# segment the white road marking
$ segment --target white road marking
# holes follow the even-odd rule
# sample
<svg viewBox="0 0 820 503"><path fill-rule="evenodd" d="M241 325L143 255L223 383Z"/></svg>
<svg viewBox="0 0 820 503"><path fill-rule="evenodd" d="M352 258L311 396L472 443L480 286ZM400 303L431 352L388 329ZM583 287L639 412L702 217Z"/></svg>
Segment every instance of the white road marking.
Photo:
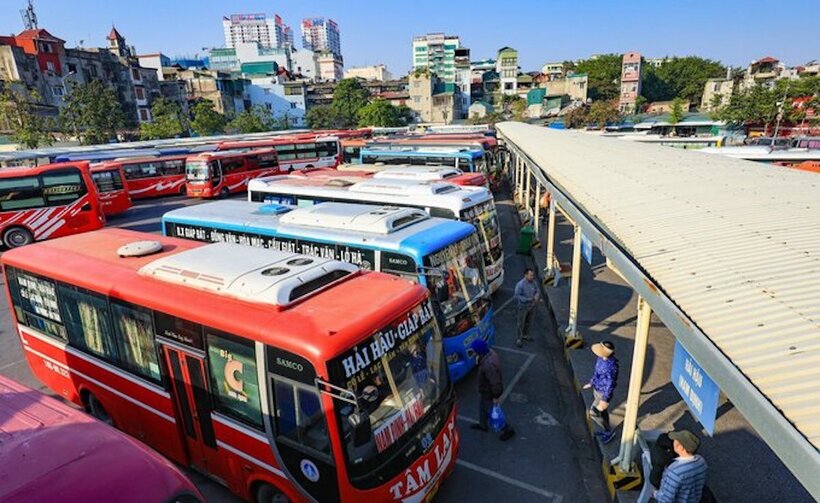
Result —
<svg viewBox="0 0 820 503"><path fill-rule="evenodd" d="M544 426L559 426L560 424L551 414L539 407L539 414L534 417L534 421L538 424Z"/></svg>
<svg viewBox="0 0 820 503"><path fill-rule="evenodd" d="M531 356L534 354L531 352L523 351L523 350L506 347L495 345L494 344L493 349L500 350L524 356Z"/></svg>
<svg viewBox="0 0 820 503"><path fill-rule="evenodd" d="M495 310L494 316L496 316L513 301L515 300L515 296L513 296L510 298L502 304L499 308Z"/></svg>
<svg viewBox="0 0 820 503"><path fill-rule="evenodd" d="M536 355L532 353L521 367L513 378L508 386L507 386L500 399L500 403L503 404L509 394L515 386L534 359Z"/></svg>
<svg viewBox="0 0 820 503"><path fill-rule="evenodd" d="M467 468L487 476L489 476L517 487L534 493L550 499L555 503L559 503L563 501L563 496L543 489L522 481L517 480L497 472L471 463L462 459L457 459L456 463L460 466Z"/></svg>

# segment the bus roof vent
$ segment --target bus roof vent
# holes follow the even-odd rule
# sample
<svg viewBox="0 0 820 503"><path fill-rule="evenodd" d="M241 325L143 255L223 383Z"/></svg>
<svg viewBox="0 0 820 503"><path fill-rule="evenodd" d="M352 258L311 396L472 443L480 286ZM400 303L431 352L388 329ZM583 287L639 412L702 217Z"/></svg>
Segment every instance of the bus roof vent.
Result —
<svg viewBox="0 0 820 503"><path fill-rule="evenodd" d="M327 181L324 185L331 187L348 187L354 184L351 180L336 178L334 178Z"/></svg>
<svg viewBox="0 0 820 503"><path fill-rule="evenodd" d="M216 243L195 248L154 260L141 268L139 274L157 280L207 291L248 301L279 306L286 306L358 271L357 266L339 261L245 246L231 243Z"/></svg>
<svg viewBox="0 0 820 503"><path fill-rule="evenodd" d="M382 207L375 207L368 205L337 203L323 203L309 207L296 209L281 217L280 222L285 225L294 225L320 228L382 234L388 234L407 226L428 219L428 214L423 210L412 208L402 208L386 206Z"/></svg>
<svg viewBox="0 0 820 503"><path fill-rule="evenodd" d="M161 252L163 248L162 244L159 241L147 240L145 241L137 241L129 243L118 248L117 252L120 257L141 257Z"/></svg>

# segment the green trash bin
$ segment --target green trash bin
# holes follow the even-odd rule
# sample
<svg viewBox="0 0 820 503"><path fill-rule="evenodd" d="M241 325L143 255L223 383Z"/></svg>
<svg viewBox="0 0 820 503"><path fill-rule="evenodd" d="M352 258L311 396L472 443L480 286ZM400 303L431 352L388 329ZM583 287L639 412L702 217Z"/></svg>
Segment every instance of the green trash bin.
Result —
<svg viewBox="0 0 820 503"><path fill-rule="evenodd" d="M522 254L529 254L532 248L534 237L534 230L532 226L523 226L520 231L517 249L517 253Z"/></svg>

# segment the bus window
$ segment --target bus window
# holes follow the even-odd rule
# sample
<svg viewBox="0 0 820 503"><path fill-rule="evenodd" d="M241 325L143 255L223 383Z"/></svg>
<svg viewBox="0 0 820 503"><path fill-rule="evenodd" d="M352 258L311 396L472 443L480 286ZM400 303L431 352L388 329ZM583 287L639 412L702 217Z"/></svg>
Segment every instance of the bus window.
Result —
<svg viewBox="0 0 820 503"><path fill-rule="evenodd" d="M111 192L123 189L123 183L117 171L110 170L108 171L96 171L91 174L92 178L95 182L99 192L104 193Z"/></svg>
<svg viewBox="0 0 820 503"><path fill-rule="evenodd" d="M241 339L206 327L206 335L211 381L211 391L216 411L261 430L263 429L258 380L254 346L251 340Z"/></svg>
<svg viewBox="0 0 820 503"><path fill-rule="evenodd" d="M125 368L133 373L161 385L161 377L158 357L153 335L154 329L150 310L135 306L130 307L116 302L112 302L111 309L119 345L119 352L122 358L122 363Z"/></svg>
<svg viewBox="0 0 820 503"><path fill-rule="evenodd" d="M11 268L7 268L7 280L10 290L16 316L19 323L66 342L67 338L57 300L56 284L52 281Z"/></svg>
<svg viewBox="0 0 820 503"><path fill-rule="evenodd" d="M72 169L44 173L41 175L43 186L43 192L49 206L59 206L76 200L83 196L86 192L86 188L79 171Z"/></svg>
<svg viewBox="0 0 820 503"><path fill-rule="evenodd" d="M185 159L177 159L175 160L168 160L161 163L160 169L160 173L165 176L178 175L184 174L185 170Z"/></svg>
<svg viewBox="0 0 820 503"><path fill-rule="evenodd" d="M31 177L0 179L0 210L8 210L34 208L44 206L45 202L41 185L38 177L33 176Z"/></svg>
<svg viewBox="0 0 820 503"><path fill-rule="evenodd" d="M316 144L317 153L319 157L331 157L337 155L337 147L336 143L332 142L320 142Z"/></svg>
<svg viewBox="0 0 820 503"><path fill-rule="evenodd" d="M263 154L258 157L258 168L262 169L263 168L278 168L278 163L276 154Z"/></svg>
<svg viewBox="0 0 820 503"><path fill-rule="evenodd" d="M221 165L222 173L226 175L234 172L241 171L244 166L244 162L242 158L236 159L230 159L222 160L220 164Z"/></svg>
<svg viewBox="0 0 820 503"><path fill-rule="evenodd" d="M316 148L316 143L301 143L296 145L296 157L300 159L307 158L312 158L317 157Z"/></svg>
<svg viewBox="0 0 820 503"><path fill-rule="evenodd" d="M69 342L72 346L100 357L106 361L118 362L118 354L113 336L113 332L108 315L108 309L105 297L75 288L59 285L58 289L66 320Z"/></svg>
<svg viewBox="0 0 820 503"><path fill-rule="evenodd" d="M302 445L330 457L330 441L324 415L318 393L314 390L278 377L273 378L275 420L276 424L276 434L298 444Z"/></svg>
<svg viewBox="0 0 820 503"><path fill-rule="evenodd" d="M280 161L287 160L291 160L296 159L297 156L295 151L297 147L294 144L277 146L276 147L277 154Z"/></svg>

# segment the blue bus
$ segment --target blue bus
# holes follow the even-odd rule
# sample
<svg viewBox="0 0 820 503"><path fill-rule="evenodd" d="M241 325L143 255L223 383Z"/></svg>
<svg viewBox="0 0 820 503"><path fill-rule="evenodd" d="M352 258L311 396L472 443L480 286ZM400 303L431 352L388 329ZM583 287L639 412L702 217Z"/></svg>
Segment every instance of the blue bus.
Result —
<svg viewBox="0 0 820 503"><path fill-rule="evenodd" d="M458 168L465 172L488 172L489 167L483 149L451 147L419 146L395 145L373 145L362 148L360 152L360 164L373 164L380 163L392 165L438 165Z"/></svg>
<svg viewBox="0 0 820 503"><path fill-rule="evenodd" d="M437 307L437 315L444 333L444 349L451 376L455 381L465 376L475 364L475 356L469 347L477 336L492 344L494 340L493 311L484 270L483 249L475 227L469 223L434 217L419 209L328 202L297 209L287 206L227 200L176 209L164 214L162 221L163 233L168 236L207 242L230 242L346 261L365 269L385 272L409 279L428 287Z"/></svg>

